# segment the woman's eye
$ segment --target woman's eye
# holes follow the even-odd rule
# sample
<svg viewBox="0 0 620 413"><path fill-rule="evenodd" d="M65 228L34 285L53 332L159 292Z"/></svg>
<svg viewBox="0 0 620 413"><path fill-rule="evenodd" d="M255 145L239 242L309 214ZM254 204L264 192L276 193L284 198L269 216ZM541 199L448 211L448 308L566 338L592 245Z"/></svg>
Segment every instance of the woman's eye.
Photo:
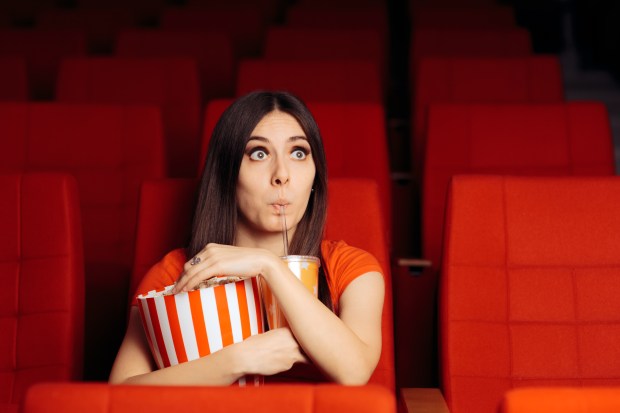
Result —
<svg viewBox="0 0 620 413"><path fill-rule="evenodd" d="M302 160L306 158L307 156L307 151L303 149L296 149L291 153L291 157L294 159L298 160Z"/></svg>
<svg viewBox="0 0 620 413"><path fill-rule="evenodd" d="M258 161L265 160L268 155L266 151L261 149L254 149L249 155L250 159Z"/></svg>

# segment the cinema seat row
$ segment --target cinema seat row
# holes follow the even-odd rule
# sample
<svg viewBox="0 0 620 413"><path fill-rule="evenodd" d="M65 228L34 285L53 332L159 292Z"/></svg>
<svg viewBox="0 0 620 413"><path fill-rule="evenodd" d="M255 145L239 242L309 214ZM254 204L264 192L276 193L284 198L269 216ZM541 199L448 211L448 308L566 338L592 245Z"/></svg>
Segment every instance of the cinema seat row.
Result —
<svg viewBox="0 0 620 413"><path fill-rule="evenodd" d="M497 233L514 215L508 215L486 228L473 218L485 199L502 199L507 210L506 192L517 181L521 192L536 200L541 187L559 187L584 197L586 187L615 192L613 148L607 112L600 102L565 102L559 58L533 53L530 32L516 24L512 8L487 0L441 2L410 0L409 89L403 90L411 101L410 132L402 151L388 127L395 85L388 59L390 32L386 5L377 1L299 2L286 6L267 1L259 7L238 4L217 9L199 0L188 0L184 6L136 1L130 10L120 1L104 14L82 6L95 0L83 0L73 9L15 7L12 20L32 21L36 29L4 29L0 30L0 101L2 172L19 181L49 175L76 182L85 266L85 379L105 380L123 331L128 300L145 270L169 249L184 245L195 185L215 121L235 97L256 89L287 89L302 96L316 117L324 137L334 197L327 232L374 252L383 264L391 293L387 294L383 317L383 353L372 382L400 397L400 388L441 386L447 407L453 412L483 411L522 412L562 393L579 400L598 394L613 403L614 388L596 388L583 396L566 388L522 392L510 389L527 386L615 386L613 352L594 337L585 343L581 337L592 331L602 337L615 337L614 303L590 310L580 305L588 294L612 296L617 284L613 262L605 261L604 292L572 290L575 295L574 319L547 320L534 299L520 301L520 313L510 306L503 320L476 319L480 314L501 314L491 306L519 294L534 298L533 292L508 289L523 279L545 288L547 262L510 260L525 235L503 249L508 282L482 260L467 261L466 268L480 266L476 273L453 271L452 250L460 239L467 253L491 252L514 232ZM58 405L77 410L82 402L105 399L125 410L134 390L78 385L34 387L26 411L46 411L41 401L59 394ZM522 222L523 234L542 235L546 224L571 239L565 223L592 220L590 206L580 202L559 221L537 217L536 226ZM16 374L7 403L15 410L31 382ZM503 195L458 198L455 194L475 193L500 181ZM373 405L387 395L370 386L367 405L394 412L391 402ZM546 337L540 352L514 332L519 329L534 337ZM612 209L616 198L604 202L595 191L588 194L597 209ZM563 347L549 338L572 329L576 338ZM419 408L416 389L403 389L411 412ZM613 235L597 229L603 250L612 249ZM518 217L536 213L532 202L514 207ZM300 388L299 397L319 397L324 388ZM373 222L370 230L352 226L352 198L358 222ZM571 253L586 256L597 248L598 239ZM453 239L453 229L471 222L477 227ZM394 170L393 160L406 157L406 170ZM550 361L534 371L529 364L538 357ZM479 289L478 285L506 285L506 291ZM471 241L490 234L492 240L483 245ZM340 411L347 408L338 397L331 395ZM552 286L564 286L566 280L555 277ZM63 375L48 378L67 380L81 377ZM6 344L18 347L19 337ZM599 225L609 225L603 213ZM54 38L66 43L57 49Z"/></svg>

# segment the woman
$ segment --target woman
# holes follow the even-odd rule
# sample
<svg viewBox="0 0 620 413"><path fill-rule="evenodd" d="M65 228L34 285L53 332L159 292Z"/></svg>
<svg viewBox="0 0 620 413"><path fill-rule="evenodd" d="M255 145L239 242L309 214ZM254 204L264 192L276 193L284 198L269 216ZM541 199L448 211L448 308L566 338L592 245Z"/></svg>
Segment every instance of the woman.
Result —
<svg viewBox="0 0 620 413"><path fill-rule="evenodd" d="M279 303L290 327L278 328L229 346L206 357L158 370L151 355L136 305L132 306L128 328L110 375L110 383L141 384L229 385L247 374L272 375L289 370L295 363L312 361L329 379L342 384L365 384L377 365L381 350L381 316L384 293L384 285L380 267L370 254L340 242L322 240L327 201L327 175L325 158L318 127L305 105L293 95L280 92L254 92L239 99L222 115L213 133L203 173L189 247L171 252L148 272L138 289L138 294L177 282L173 292L188 291L207 279L220 275L247 277L260 275L266 282ZM290 242L288 254L320 256L319 301L303 286L280 258L285 253L282 241L281 213L285 214Z"/></svg>

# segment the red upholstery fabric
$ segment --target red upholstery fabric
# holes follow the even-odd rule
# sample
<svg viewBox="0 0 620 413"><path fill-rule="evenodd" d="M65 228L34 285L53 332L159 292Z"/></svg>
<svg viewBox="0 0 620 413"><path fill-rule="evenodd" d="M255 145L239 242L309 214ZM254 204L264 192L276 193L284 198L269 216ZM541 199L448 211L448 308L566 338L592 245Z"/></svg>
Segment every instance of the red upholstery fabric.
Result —
<svg viewBox="0 0 620 413"><path fill-rule="evenodd" d="M548 103L560 103L563 99L563 86L561 69L558 57L537 55L536 56L480 58L430 57L422 58L415 74L415 84L411 86L414 99L412 115L413 128L412 133L412 161L415 168L421 172L423 164L428 106L432 103L513 103L527 102Z"/></svg>
<svg viewBox="0 0 620 413"><path fill-rule="evenodd" d="M166 4L166 0L133 0L129 1L125 0L75 0L75 5L78 10L89 9L94 9L98 10L105 9L124 9L129 10L136 21L142 25L152 25L157 22L157 18Z"/></svg>
<svg viewBox="0 0 620 413"><path fill-rule="evenodd" d="M47 29L78 29L84 32L86 35L89 53L112 53L115 41L117 32L122 29L132 27L134 23L134 17L128 8L110 8L108 9L55 9L45 10L37 15L36 23L38 28Z"/></svg>
<svg viewBox="0 0 620 413"><path fill-rule="evenodd" d="M412 36L410 52L410 69L414 74L418 66L420 57L448 57L491 57L526 56L532 53L532 47L529 32L522 28L491 28L487 29L481 28L460 29L456 28L417 28L412 31Z"/></svg>
<svg viewBox="0 0 620 413"><path fill-rule="evenodd" d="M27 390L32 384L43 381L62 381L79 379L82 374L84 315L84 270L79 202L75 180L70 175L49 173L0 174L0 277L2 284L0 295L0 401L0 411L16 411Z"/></svg>
<svg viewBox="0 0 620 413"><path fill-rule="evenodd" d="M198 64L203 102L216 98L229 97L234 96L235 66L233 54L233 47L229 34L192 30L142 30L134 29L119 32L116 47L116 55L122 57L144 58L181 57L194 58Z"/></svg>
<svg viewBox="0 0 620 413"><path fill-rule="evenodd" d="M227 7L207 8L166 8L161 15L161 28L168 30L205 30L220 31L229 34L233 41L236 58L249 57L256 57L261 55L266 31L266 22L261 12L265 10L251 4Z"/></svg>
<svg viewBox="0 0 620 413"><path fill-rule="evenodd" d="M0 164L3 170L51 170L68 172L75 176L78 182L82 215L86 269L86 372L87 378L105 379L123 334L122 328L125 318L129 279L133 254L139 187L143 179L153 179L164 176L163 138L159 111L155 107L98 105L0 103Z"/></svg>
<svg viewBox="0 0 620 413"><path fill-rule="evenodd" d="M618 209L620 205L620 179L616 177L536 177L461 176L453 178L446 216L446 234L440 304L441 357L444 395L452 412L495 412L504 393L511 388L529 386L616 386L620 384L620 350L616 344L620 339L620 268L618 262L620 253Z"/></svg>
<svg viewBox="0 0 620 413"><path fill-rule="evenodd" d="M201 111L198 73L195 59L186 58L115 58L91 58L67 59L62 62L58 82L58 101L68 103L150 104L160 107L165 130L166 152L168 159L168 169L171 176L193 176L198 161L194 155L199 149L199 136Z"/></svg>
<svg viewBox="0 0 620 413"><path fill-rule="evenodd" d="M381 76L379 66L370 60L285 60L261 59L259 60L244 60L240 62L237 80L236 95L240 96L258 89L281 90L287 90L307 101L331 101L368 102L383 103L383 92Z"/></svg>
<svg viewBox="0 0 620 413"><path fill-rule="evenodd" d="M351 245L364 249L374 255L382 266L386 282L386 293L382 318L382 353L377 367L371 378L370 383L380 384L394 391L393 330L390 264L385 225L381 219L382 209L379 201L377 184L369 180L344 179L330 178L329 184L330 198L325 237L331 239L342 239ZM147 183L143 187L138 223L134 269L131 285L136 287L144 274L144 269L153 265L168 251L185 245L189 235L195 192L195 181L170 180Z"/></svg>
<svg viewBox="0 0 620 413"><path fill-rule="evenodd" d="M339 178L367 178L374 179L379 185L382 207L382 214L386 219L386 228L391 228L391 188L390 171L385 120L385 115L381 105L372 103L334 103L306 102L320 128L327 160L329 176ZM199 170L202 170L213 128L223 112L232 102L232 100L216 100L209 103L206 110ZM391 241L388 229L387 240ZM361 158L366 161L360 162Z"/></svg>
<svg viewBox="0 0 620 413"><path fill-rule="evenodd" d="M615 413L620 411L620 387L573 388L528 388L511 390L504 396L499 413Z"/></svg>
<svg viewBox="0 0 620 413"><path fill-rule="evenodd" d="M423 255L433 261L436 268L440 262L442 228L446 193L450 179L454 174L477 173L500 173L522 175L614 175L613 145L607 112L604 104L592 102L571 102L558 104L507 104L501 105L479 104L438 104L430 106L427 150L424 176L422 213L423 219Z"/></svg>
<svg viewBox="0 0 620 413"><path fill-rule="evenodd" d="M491 6L471 6L469 1L465 5L461 4L457 6L443 5L420 5L411 9L412 27L419 28L435 28L464 29L471 28L475 29L490 28L513 28L517 26L514 14L512 7L495 5Z"/></svg>
<svg viewBox="0 0 620 413"><path fill-rule="evenodd" d="M86 36L82 31L74 30L0 30L0 56L16 56L25 59L27 65L29 85L32 98L41 99L52 99L55 95L55 84L61 59L68 57L85 55L87 50Z"/></svg>
<svg viewBox="0 0 620 413"><path fill-rule="evenodd" d="M26 101L28 98L28 86L27 71L25 59L17 57L0 57L0 101Z"/></svg>
<svg viewBox="0 0 620 413"><path fill-rule="evenodd" d="M236 411L251 411L256 413L279 412L283 413L296 412L327 412L392 413L396 411L394 396L387 390L378 386L365 386L351 387L332 385L286 385L245 388L235 387L173 387L113 386L102 384L47 384L35 386L29 393L23 411L25 413L42 413L62 411L68 413L87 411L125 413L133 413L137 411L148 411L154 413L176 411L181 405L184 412L195 413L207 411L217 413Z"/></svg>
<svg viewBox="0 0 620 413"><path fill-rule="evenodd" d="M338 5L320 6L306 6L299 4L295 4L288 7L286 13L286 25L290 27L318 28L329 29L374 29L385 35L387 34L387 11L385 5L379 4L372 6L343 7Z"/></svg>

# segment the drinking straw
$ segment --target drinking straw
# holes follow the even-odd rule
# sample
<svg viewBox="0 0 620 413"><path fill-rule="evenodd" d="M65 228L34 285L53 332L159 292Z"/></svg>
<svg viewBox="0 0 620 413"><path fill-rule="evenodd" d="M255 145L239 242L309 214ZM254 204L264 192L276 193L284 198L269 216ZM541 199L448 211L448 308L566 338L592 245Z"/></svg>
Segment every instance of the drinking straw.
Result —
<svg viewBox="0 0 620 413"><path fill-rule="evenodd" d="M282 233L284 248L284 255L287 256L288 254L288 232L286 222L285 210L286 206L285 205L281 205L280 209L280 213L282 225Z"/></svg>

